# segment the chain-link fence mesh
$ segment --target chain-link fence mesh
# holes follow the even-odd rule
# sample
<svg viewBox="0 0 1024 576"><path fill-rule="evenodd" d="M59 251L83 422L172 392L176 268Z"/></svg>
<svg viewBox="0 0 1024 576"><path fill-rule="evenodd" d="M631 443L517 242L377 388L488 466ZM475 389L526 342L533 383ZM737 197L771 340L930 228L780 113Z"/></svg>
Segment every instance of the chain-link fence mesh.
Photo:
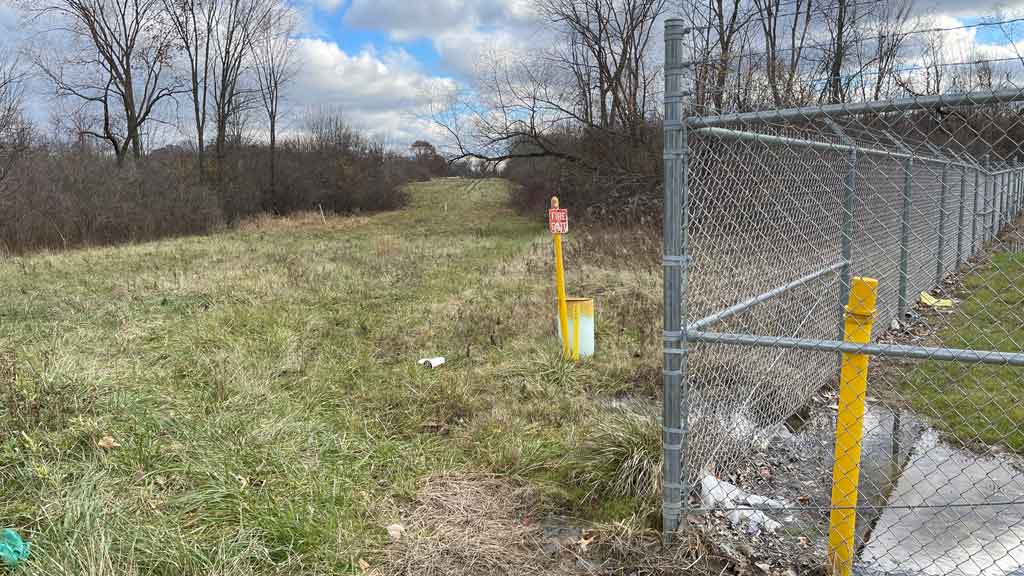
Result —
<svg viewBox="0 0 1024 576"><path fill-rule="evenodd" d="M697 98L683 23L671 20L666 28L665 353L665 528L698 530L723 551L745 550L742 560L766 572L815 569L841 573L1024 574L1024 326L1024 202L1024 148L1024 94L1009 73L1001 84L879 101L863 100L789 108L770 105L734 111ZM874 298L856 291L874 286L862 278L878 280ZM857 343L857 333L866 331L871 344ZM857 359L870 358L866 371Z"/></svg>

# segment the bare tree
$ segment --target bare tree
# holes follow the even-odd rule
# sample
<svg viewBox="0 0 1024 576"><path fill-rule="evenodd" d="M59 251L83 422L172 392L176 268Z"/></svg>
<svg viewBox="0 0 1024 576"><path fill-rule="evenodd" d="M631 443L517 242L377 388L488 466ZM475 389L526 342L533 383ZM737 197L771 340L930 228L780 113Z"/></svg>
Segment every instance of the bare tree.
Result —
<svg viewBox="0 0 1024 576"><path fill-rule="evenodd" d="M27 149L28 128L22 117L23 76L17 58L5 51L0 51L0 196L4 191L5 181L7 180L16 161Z"/></svg>
<svg viewBox="0 0 1024 576"><path fill-rule="evenodd" d="M813 17L812 0L754 0L758 22L764 37L766 78L771 92L772 100L775 106L795 105L801 99L797 94L799 88L796 84L808 38L809 31Z"/></svg>
<svg viewBox="0 0 1024 576"><path fill-rule="evenodd" d="M579 163L588 163L587 153L564 145L573 131L590 131L609 142L614 140L628 146L636 145L646 137L643 127L656 110L653 96L657 89L658 70L650 61L650 45L656 25L665 8L666 0L536 0L537 11L549 24L556 39L555 46L538 57L498 55L481 67L472 99L448 102L440 108L445 113L457 108L463 118L453 123L451 114L438 114L433 118L453 136L457 150L455 157L497 162L513 158L552 157ZM469 127L471 134L460 133L459 127Z"/></svg>
<svg viewBox="0 0 1024 576"><path fill-rule="evenodd" d="M844 67L847 63L847 56L851 35L850 30L854 24L855 5L851 6L850 0L824 0L820 5L819 9L829 34L829 40L825 47L825 53L822 63L827 75L826 81L821 91L821 99L830 103L839 103L845 101L846 97L845 88L846 83L843 75Z"/></svg>
<svg viewBox="0 0 1024 576"><path fill-rule="evenodd" d="M693 103L697 109L708 112L724 110L728 101L732 100L735 104L743 100L743 92L749 92L753 78L753 62L745 53L750 44L749 26L758 15L756 7L745 0L684 0L681 12L688 21L693 32L690 37L693 65Z"/></svg>
<svg viewBox="0 0 1024 576"><path fill-rule="evenodd" d="M222 4L218 12L217 27L214 43L215 62L213 78L214 92L214 118L216 125L215 149L219 171L223 169L232 122L250 105L254 91L243 85L243 75L250 62L254 43L266 29L273 13L274 4L268 0L221 0Z"/></svg>
<svg viewBox="0 0 1024 576"><path fill-rule="evenodd" d="M860 88L861 98L875 100L891 95L894 86L898 81L898 66L903 60L907 42L913 33L913 23L911 19L913 7L913 0L897 0L878 3L863 27L868 38L862 42L856 55L860 61Z"/></svg>
<svg viewBox="0 0 1024 576"><path fill-rule="evenodd" d="M216 32L219 4L218 0L162 0L165 13L170 22L177 41L177 45L187 61L188 91L191 98L195 136L195 142L199 174L204 177L206 173L206 133L208 113L208 101L213 63L212 56L213 44Z"/></svg>
<svg viewBox="0 0 1024 576"><path fill-rule="evenodd" d="M290 8L282 3L275 7L273 16L269 19L268 24L254 44L253 49L254 70L259 90L260 102L267 118L269 130L269 189L271 194L275 194L276 180L277 131L280 116L282 96L288 85L294 80L297 70L294 35L296 28L294 16Z"/></svg>
<svg viewBox="0 0 1024 576"><path fill-rule="evenodd" d="M59 95L80 100L85 105L99 108L102 116L101 127L85 132L91 136L107 142L120 164L129 153L137 159L143 154L142 131L146 123L154 119L154 112L162 101L175 95L179 90L177 84L168 81L166 72L171 65L173 45L164 25L161 0L41 0L32 6L36 19L56 24L55 30L65 32L73 44L52 60L41 54L36 60L44 74L54 83Z"/></svg>

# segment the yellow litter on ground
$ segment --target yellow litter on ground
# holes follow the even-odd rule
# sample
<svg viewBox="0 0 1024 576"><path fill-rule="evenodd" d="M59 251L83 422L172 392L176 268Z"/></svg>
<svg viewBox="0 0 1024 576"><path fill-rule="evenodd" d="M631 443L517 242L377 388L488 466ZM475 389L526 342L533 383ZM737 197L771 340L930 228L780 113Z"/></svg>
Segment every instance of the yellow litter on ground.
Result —
<svg viewBox="0 0 1024 576"><path fill-rule="evenodd" d="M921 292L920 297L920 302L924 305L935 308L949 308L953 306L953 301L950 299L939 299L926 292Z"/></svg>

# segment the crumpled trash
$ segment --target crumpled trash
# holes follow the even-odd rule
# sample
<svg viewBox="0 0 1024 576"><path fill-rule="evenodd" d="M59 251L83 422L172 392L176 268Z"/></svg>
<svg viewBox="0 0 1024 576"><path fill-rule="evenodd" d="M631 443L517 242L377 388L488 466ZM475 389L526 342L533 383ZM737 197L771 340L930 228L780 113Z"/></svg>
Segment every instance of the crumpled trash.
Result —
<svg viewBox="0 0 1024 576"><path fill-rule="evenodd" d="M386 529L389 536L391 542L398 542L402 537L406 529L404 525L397 523L386 526Z"/></svg>
<svg viewBox="0 0 1024 576"><path fill-rule="evenodd" d="M420 365L431 369L436 368L446 363L445 357L439 356L440 357L424 358L420 359L417 363Z"/></svg>
<svg viewBox="0 0 1024 576"><path fill-rule="evenodd" d="M921 292L920 299L921 304L933 308L949 308L953 307L953 301L950 299L939 299L927 292Z"/></svg>
<svg viewBox="0 0 1024 576"><path fill-rule="evenodd" d="M30 553L29 546L16 531L8 528L3 530L0 534L0 563L9 568L16 568L20 563L28 558Z"/></svg>
<svg viewBox="0 0 1024 576"><path fill-rule="evenodd" d="M784 509L788 507L787 502L747 493L737 486L709 475L705 475L701 481L701 500L703 507L710 509L715 508L720 508L726 511L729 521L736 527L746 524L746 534L755 535L760 533L762 529L770 533L775 532L783 525L769 517L763 511L752 508L761 508Z"/></svg>

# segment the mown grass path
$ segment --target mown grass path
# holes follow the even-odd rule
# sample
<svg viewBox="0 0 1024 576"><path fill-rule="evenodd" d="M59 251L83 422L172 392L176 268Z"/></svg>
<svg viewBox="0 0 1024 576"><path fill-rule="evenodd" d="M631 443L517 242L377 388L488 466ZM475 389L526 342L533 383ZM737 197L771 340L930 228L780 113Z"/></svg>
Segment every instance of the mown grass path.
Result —
<svg viewBox="0 0 1024 576"><path fill-rule="evenodd" d="M13 526L32 540L33 558L21 574L283 574L352 572L387 541L383 526L396 518L425 475L452 470L475 470L528 477L542 485L554 508L584 501L565 461L583 430L603 408L601 398L624 392L652 395L656 384L657 267L613 267L581 261L569 271L574 287L587 293L599 292L600 358L576 368L559 362L551 328L550 248L542 219L529 220L506 209L504 182L437 181L414 187L412 204L399 212L367 216L262 220L213 236L0 260L0 346L17 354L16 379L0 385L0 526ZM416 358L447 355L450 364L433 372L416 366ZM121 446L109 449L96 445L107 434ZM632 502L615 503L613 514L629 512Z"/></svg>

